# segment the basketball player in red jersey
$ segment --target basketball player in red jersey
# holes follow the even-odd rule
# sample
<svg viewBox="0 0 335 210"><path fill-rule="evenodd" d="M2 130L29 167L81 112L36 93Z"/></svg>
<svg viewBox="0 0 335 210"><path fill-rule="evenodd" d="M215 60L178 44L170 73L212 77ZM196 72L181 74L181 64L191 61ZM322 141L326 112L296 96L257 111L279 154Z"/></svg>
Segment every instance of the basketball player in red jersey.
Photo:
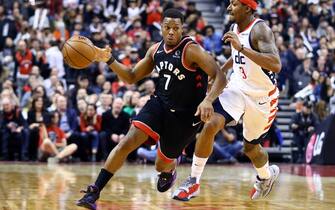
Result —
<svg viewBox="0 0 335 210"><path fill-rule="evenodd" d="M276 86L275 74L281 70L281 63L275 43L274 36L271 30L263 20L255 18L254 14L258 5L257 1L253 0L231 0L228 9L231 20L236 23L231 26L231 30L224 35L223 40L227 43L231 44L232 53L231 57L220 69L225 72L229 69L233 67L233 73L227 86L213 105L215 113L205 125L197 140L196 147L191 170L191 174L188 178L173 195L174 199L186 201L199 194L199 181L207 160L212 151L213 146L214 136L226 125L235 125L241 117L243 122L244 152L249 158L257 172L256 181L250 195L252 199L256 199L266 197L271 190L273 185L279 174L279 168L275 165L269 166L267 152L261 147L260 143L267 133L276 115L279 92ZM209 107L212 105L207 102L199 106ZM207 122L208 118L202 120Z"/></svg>
<svg viewBox="0 0 335 210"><path fill-rule="evenodd" d="M158 143L158 154L156 160L156 170L160 172L157 184L157 191L166 192L174 183L176 179L176 159L181 155L184 148L195 139L196 134L201 125L200 117L194 115L199 115L203 119L211 115L213 111L212 103L218 96L226 84L226 76L220 70L213 58L188 36L182 37L184 19L182 13L176 9L169 9L163 12L162 27L163 40L150 47L144 58L131 69L115 60L111 54L110 49L97 49L97 61L106 62L110 68L123 80L129 83L135 83L148 75L155 70L159 75L155 92L137 116L133 119L132 124L127 134L111 152L103 168L100 172L94 184L88 186L84 196L76 204L89 209L96 209L95 201L99 199L100 193L107 183L123 164L128 154L137 148L149 139L154 140ZM211 92L206 95L208 79L207 75L215 79ZM197 106L201 104L207 104L207 100L210 106Z"/></svg>

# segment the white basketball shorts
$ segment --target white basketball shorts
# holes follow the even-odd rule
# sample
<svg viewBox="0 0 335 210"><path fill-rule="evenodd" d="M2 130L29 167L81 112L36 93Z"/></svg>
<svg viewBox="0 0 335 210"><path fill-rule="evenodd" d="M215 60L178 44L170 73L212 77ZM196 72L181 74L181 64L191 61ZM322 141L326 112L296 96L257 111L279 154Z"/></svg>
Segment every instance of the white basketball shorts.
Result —
<svg viewBox="0 0 335 210"><path fill-rule="evenodd" d="M277 110L279 91L276 87L266 95L262 97L254 97L244 94L239 88L232 86L227 86L218 98L222 107L234 120L227 125L236 125L238 121L242 118L243 124L243 135L245 139L250 142L258 139L269 130L275 118Z"/></svg>

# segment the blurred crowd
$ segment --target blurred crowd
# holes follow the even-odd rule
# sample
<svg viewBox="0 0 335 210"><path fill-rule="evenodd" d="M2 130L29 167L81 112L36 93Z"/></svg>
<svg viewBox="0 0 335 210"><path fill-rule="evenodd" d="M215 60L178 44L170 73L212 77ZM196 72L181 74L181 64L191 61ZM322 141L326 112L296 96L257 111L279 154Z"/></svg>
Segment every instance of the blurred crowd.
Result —
<svg viewBox="0 0 335 210"><path fill-rule="evenodd" d="M185 0L47 0L20 0L6 1L0 0L0 80L1 86L0 139L1 145L0 158L5 160L74 161L96 161L106 159L109 153L127 132L130 125L131 118L139 112L154 91L158 75L154 72L147 78L134 85L124 83L103 63L95 63L83 70L72 69L64 63L61 51L62 44L73 35L82 35L90 38L97 47L111 46L114 56L123 64L132 67L145 55L147 49L156 42L161 40L160 23L162 13L166 8L179 8L185 15L184 33L193 38L217 59L218 64L223 64L230 55L230 46L221 42L221 38L231 25L226 9L229 0L216 0L212 11L222 18L222 28L217 28L208 24L196 2ZM283 66L282 70L277 78L282 96L294 99L298 103L316 111L314 127L331 113L335 113L335 30L335 2L331 0L262 0L256 15L265 20L273 30ZM218 136L211 159L214 162L225 162L234 163L241 152L241 131L237 128L224 129ZM144 145L127 158L131 161L154 161L156 146ZM185 149L185 155L192 157L193 145ZM274 126L272 135L281 140L280 133ZM308 139L309 132L303 134L303 139ZM304 112L298 107L296 115ZM292 123L292 131L299 129Z"/></svg>

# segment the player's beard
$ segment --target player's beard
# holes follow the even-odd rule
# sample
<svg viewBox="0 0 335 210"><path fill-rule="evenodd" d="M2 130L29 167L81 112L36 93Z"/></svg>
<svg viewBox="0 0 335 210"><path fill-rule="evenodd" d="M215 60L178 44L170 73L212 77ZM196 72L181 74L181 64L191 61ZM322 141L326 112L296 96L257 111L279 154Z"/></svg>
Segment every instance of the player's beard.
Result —
<svg viewBox="0 0 335 210"><path fill-rule="evenodd" d="M234 22L235 22L235 18L234 15L230 14L229 15L229 21Z"/></svg>

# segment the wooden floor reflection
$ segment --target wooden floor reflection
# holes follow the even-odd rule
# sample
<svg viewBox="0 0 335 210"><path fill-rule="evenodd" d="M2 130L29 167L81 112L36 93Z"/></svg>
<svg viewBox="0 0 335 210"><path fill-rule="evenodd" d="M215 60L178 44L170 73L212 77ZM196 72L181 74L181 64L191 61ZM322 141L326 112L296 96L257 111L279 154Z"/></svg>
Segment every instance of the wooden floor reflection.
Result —
<svg viewBox="0 0 335 210"><path fill-rule="evenodd" d="M322 167L312 167L289 165L280 165L282 171L279 182L267 199L259 201L251 201L248 196L250 188L255 180L255 171L247 164L233 166L225 166L209 165L206 169L202 181L200 196L188 202L181 202L170 199L172 190L162 194L156 191L156 173L152 165L126 165L113 179L104 190L98 203L98 210L180 210L217 210L221 209L262 210L286 210L305 209L326 210L335 209L335 166ZM82 209L74 205L76 200L81 197L80 190L93 181L100 169L101 165L54 165L32 164L0 163L0 210L63 210ZM176 187L188 174L190 169L189 165L178 166L178 181Z"/></svg>

